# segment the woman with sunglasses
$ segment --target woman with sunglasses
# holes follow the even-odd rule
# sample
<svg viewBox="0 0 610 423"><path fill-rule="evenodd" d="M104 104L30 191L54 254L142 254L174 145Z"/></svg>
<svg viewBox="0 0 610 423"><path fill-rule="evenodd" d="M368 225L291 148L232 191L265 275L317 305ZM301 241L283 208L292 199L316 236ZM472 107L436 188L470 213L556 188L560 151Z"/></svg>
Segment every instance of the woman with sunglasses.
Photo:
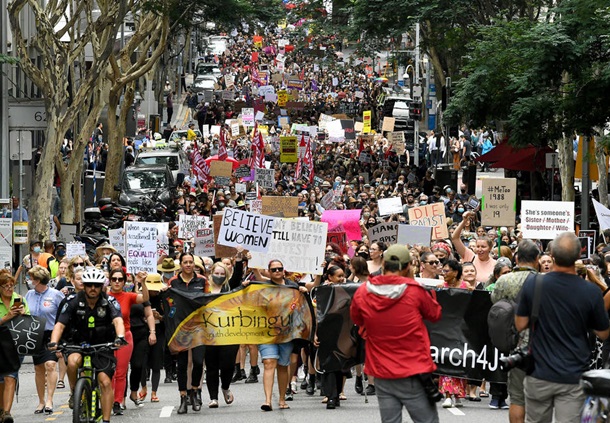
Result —
<svg viewBox="0 0 610 423"><path fill-rule="evenodd" d="M85 268L86 262L81 256L76 256L68 261L67 275L66 279L62 281L59 281L55 289L59 290L66 296L75 293L75 286L73 282L75 274L78 272L82 274ZM79 291L83 289L82 284L82 279L80 279L80 288L77 290Z"/></svg>
<svg viewBox="0 0 610 423"><path fill-rule="evenodd" d="M135 277L136 285L142 285L142 293L128 292L123 291L127 278L125 271L119 267L111 270L109 275L110 283L110 287L108 294L116 299L121 308L121 312L125 329L125 340L129 343L124 347L115 351L116 362L116 369L112 380L113 384L114 397L113 412L114 415L122 415L122 411L121 406L124 402L124 397L127 379L127 371L133 349L133 337L130 328L130 318L131 306L134 304L140 304L149 300L149 294L145 282L147 272L140 271ZM135 399L132 392L130 398L138 408L141 404L137 397L137 391Z"/></svg>
<svg viewBox="0 0 610 423"><path fill-rule="evenodd" d="M370 259L367 263L368 264L369 272L371 276L376 276L381 275L382 270L383 256L383 252L388 248L384 242L379 241L372 243L369 249Z"/></svg>
<svg viewBox="0 0 610 423"><path fill-rule="evenodd" d="M193 411L200 411L202 402L200 386L203 374L203 366L205 346L198 346L190 350L178 353L177 366L178 386L180 394L180 404L178 410L178 414L183 414L187 413L187 376L189 357L189 351L190 351L192 359L191 382L191 390L188 391ZM203 276L195 272L195 258L193 254L189 253L182 253L179 257L180 270L177 275L168 281L168 285L172 288L179 290L186 291L211 292L207 279Z"/></svg>
<svg viewBox="0 0 610 423"><path fill-rule="evenodd" d="M0 324L4 324L16 317L25 314L29 314L29 309L26 300L14 291L15 285L15 279L7 270L3 269L0 272ZM18 371L0 377L0 406L2 422L13 423L14 420L10 412L14 398L18 375ZM23 356L20 356L20 361L23 361Z"/></svg>

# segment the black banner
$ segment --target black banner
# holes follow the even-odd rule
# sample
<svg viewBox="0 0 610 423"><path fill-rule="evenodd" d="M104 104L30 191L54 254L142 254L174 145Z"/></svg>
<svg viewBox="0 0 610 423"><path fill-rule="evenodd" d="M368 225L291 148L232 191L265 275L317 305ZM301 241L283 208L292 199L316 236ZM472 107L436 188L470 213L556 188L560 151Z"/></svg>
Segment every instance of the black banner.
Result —
<svg viewBox="0 0 610 423"><path fill-rule="evenodd" d="M21 355L36 355L43 351L45 347L44 342L44 332L46 319L29 315L19 315L10 320L3 325L7 327L12 338L18 354Z"/></svg>
<svg viewBox="0 0 610 423"><path fill-rule="evenodd" d="M473 379L485 379L492 382L506 382L506 374L499 369L500 352L492 346L488 334L487 315L492 304L489 291L469 291L461 289L439 289L437 293L437 299L442 308L442 319L436 323L426 322L431 341L431 355L438 367L436 373L450 376ZM318 329L317 334L320 344L318 355L323 370L344 370L356 364L364 362L362 343L348 314L352 296L359 285L354 284L320 286L316 294Z"/></svg>

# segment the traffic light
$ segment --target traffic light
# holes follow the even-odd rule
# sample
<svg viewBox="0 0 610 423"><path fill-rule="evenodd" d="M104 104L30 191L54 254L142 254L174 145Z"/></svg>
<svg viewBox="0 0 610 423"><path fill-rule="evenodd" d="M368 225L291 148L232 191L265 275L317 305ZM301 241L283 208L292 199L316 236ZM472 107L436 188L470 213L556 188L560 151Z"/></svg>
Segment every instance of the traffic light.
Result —
<svg viewBox="0 0 610 423"><path fill-rule="evenodd" d="M412 101L409 106L409 117L414 120L421 120L422 116L422 102L418 101Z"/></svg>

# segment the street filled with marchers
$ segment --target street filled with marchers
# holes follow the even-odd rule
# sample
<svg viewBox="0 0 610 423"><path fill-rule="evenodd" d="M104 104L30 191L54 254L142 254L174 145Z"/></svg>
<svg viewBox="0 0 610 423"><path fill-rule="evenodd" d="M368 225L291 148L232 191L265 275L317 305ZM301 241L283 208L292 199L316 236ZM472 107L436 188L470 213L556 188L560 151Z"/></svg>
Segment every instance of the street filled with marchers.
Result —
<svg viewBox="0 0 610 423"><path fill-rule="evenodd" d="M34 414L51 417L60 406L56 391L70 391L68 405L78 422L121 420L151 402L174 406L175 414L211 417L222 402L237 408L231 385L245 383L260 394L260 407L253 411L289 417L291 401L320 394L324 409L349 408L348 395L376 396L382 422L401 423L404 407L414 422L439 422L439 409L467 408L481 402L512 423L606 421L610 376L606 369L610 348L610 212L601 186L583 194L583 205L561 200L560 167L539 165L547 154L555 162L556 148L511 146L509 133L492 122L486 125L437 123L435 104L407 76L399 79L391 64L366 56L346 40L330 39L316 45L299 20L255 29L245 25L214 36L207 52L193 60L193 73L167 79L162 117L148 120L123 142L116 198L100 198L97 171L109 168L110 147L105 125L99 122L84 151L83 163L94 175L79 232L68 238L62 231L61 172L56 172L49 236L33 234L12 239L27 248L0 272L0 372L0 422L31 421ZM36 199L14 197L4 207L0 223L23 230L37 206ZM35 378L37 400L26 415L13 412L19 378ZM569 142L569 166L585 159L588 140L574 135ZM594 177L602 184L603 166L591 163L578 170L584 191ZM66 167L73 158L73 141L67 138L61 149ZM175 396L159 396L161 383L176 386ZM25 357L34 363L35 374L19 373Z"/></svg>

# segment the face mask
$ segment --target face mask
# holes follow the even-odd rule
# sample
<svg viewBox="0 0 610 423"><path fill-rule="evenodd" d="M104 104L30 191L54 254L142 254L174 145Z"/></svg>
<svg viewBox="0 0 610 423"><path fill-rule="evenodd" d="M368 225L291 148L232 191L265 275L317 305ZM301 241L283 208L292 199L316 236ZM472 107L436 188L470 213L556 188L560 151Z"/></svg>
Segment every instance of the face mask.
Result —
<svg viewBox="0 0 610 423"><path fill-rule="evenodd" d="M215 284L218 285L222 285L224 282L226 278L224 276L212 275L212 279Z"/></svg>
<svg viewBox="0 0 610 423"><path fill-rule="evenodd" d="M427 203L427 201L420 201L420 205L426 205Z"/></svg>
<svg viewBox="0 0 610 423"><path fill-rule="evenodd" d="M221 202L217 205L220 207L224 207L225 205L225 203L223 202Z"/></svg>
<svg viewBox="0 0 610 423"><path fill-rule="evenodd" d="M458 213L463 213L465 211L464 208L459 208L457 209Z"/></svg>
<svg viewBox="0 0 610 423"><path fill-rule="evenodd" d="M388 181L383 181L383 185L387 185L388 183Z"/></svg>
<svg viewBox="0 0 610 423"><path fill-rule="evenodd" d="M367 260L369 259L369 255L368 253L363 251L364 252L360 252L357 254L358 256Z"/></svg>
<svg viewBox="0 0 610 423"><path fill-rule="evenodd" d="M66 255L66 250L62 249L58 249L57 251L57 255L61 257L62 257Z"/></svg>
<svg viewBox="0 0 610 423"><path fill-rule="evenodd" d="M362 215L366 218L370 217L370 213L365 213Z"/></svg>
<svg viewBox="0 0 610 423"><path fill-rule="evenodd" d="M461 189L461 193L465 193L467 191L465 189Z"/></svg>
<svg viewBox="0 0 610 423"><path fill-rule="evenodd" d="M104 259L107 260L109 260L111 256L111 254L107 254L109 255L104 255Z"/></svg>
<svg viewBox="0 0 610 423"><path fill-rule="evenodd" d="M174 272L163 272L163 277L166 279L170 279L174 276Z"/></svg>
<svg viewBox="0 0 610 423"><path fill-rule="evenodd" d="M41 247L34 247L33 250L33 252L37 254L41 252L42 251Z"/></svg>

